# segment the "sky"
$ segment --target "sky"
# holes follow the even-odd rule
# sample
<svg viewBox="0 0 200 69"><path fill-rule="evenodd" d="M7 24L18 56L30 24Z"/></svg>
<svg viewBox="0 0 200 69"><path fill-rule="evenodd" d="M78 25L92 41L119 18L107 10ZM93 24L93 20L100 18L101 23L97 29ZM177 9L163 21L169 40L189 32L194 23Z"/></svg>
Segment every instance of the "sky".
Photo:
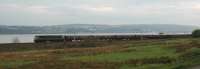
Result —
<svg viewBox="0 0 200 69"><path fill-rule="evenodd" d="M73 24L106 24L113 25L134 24L173 24L194 25L200 25L200 0L0 0L0 25L24 25L33 26L52 25Z"/></svg>

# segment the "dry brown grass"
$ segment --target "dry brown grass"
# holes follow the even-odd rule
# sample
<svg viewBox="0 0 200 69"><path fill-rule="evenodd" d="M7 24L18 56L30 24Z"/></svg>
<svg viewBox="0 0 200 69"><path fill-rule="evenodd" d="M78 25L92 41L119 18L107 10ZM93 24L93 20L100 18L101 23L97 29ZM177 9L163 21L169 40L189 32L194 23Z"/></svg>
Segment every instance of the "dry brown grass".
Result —
<svg viewBox="0 0 200 69"><path fill-rule="evenodd" d="M200 44L199 40L192 40L187 42L183 43L185 42L175 45L176 46L170 46L170 48L172 48L176 49L177 54L178 53L185 52L190 49L195 47L196 48L200 48Z"/></svg>

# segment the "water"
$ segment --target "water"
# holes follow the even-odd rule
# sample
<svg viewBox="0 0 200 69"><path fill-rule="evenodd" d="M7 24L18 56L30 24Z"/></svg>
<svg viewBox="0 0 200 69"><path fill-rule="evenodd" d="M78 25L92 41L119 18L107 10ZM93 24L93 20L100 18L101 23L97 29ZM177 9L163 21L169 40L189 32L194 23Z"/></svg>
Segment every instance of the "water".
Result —
<svg viewBox="0 0 200 69"><path fill-rule="evenodd" d="M36 35L84 35L82 36L87 35L98 35L96 36L101 35L157 35L157 33L88 33L86 34L0 34L0 41L1 45L3 43L14 43L14 40L17 39L18 39L20 43L33 43L33 40Z"/></svg>
<svg viewBox="0 0 200 69"><path fill-rule="evenodd" d="M4 35L0 35L0 43L13 43L15 39L18 39L20 43L32 43L34 38L35 34L8 34Z"/></svg>

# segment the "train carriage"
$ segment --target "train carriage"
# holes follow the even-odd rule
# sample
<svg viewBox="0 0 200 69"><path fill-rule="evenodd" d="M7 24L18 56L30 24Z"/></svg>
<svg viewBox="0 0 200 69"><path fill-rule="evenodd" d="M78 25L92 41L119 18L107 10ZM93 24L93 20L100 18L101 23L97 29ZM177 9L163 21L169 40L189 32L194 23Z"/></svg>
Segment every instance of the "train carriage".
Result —
<svg viewBox="0 0 200 69"><path fill-rule="evenodd" d="M175 38L181 38L190 37L190 34L172 34L174 35L170 34L172 35L41 35L35 36L34 41L35 43L50 42L65 42L78 41L93 40L105 41L108 40L134 40L149 39L160 39Z"/></svg>

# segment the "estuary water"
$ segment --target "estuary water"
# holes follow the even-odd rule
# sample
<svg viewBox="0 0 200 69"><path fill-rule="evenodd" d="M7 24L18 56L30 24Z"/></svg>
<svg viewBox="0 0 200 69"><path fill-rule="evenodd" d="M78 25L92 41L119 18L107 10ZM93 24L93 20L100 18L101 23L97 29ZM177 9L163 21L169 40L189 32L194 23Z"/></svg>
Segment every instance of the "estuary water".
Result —
<svg viewBox="0 0 200 69"><path fill-rule="evenodd" d="M14 39L15 41L17 38L18 42L23 43L32 43L34 38L35 34L1 34L0 37L0 41L1 45L3 43L14 43Z"/></svg>

